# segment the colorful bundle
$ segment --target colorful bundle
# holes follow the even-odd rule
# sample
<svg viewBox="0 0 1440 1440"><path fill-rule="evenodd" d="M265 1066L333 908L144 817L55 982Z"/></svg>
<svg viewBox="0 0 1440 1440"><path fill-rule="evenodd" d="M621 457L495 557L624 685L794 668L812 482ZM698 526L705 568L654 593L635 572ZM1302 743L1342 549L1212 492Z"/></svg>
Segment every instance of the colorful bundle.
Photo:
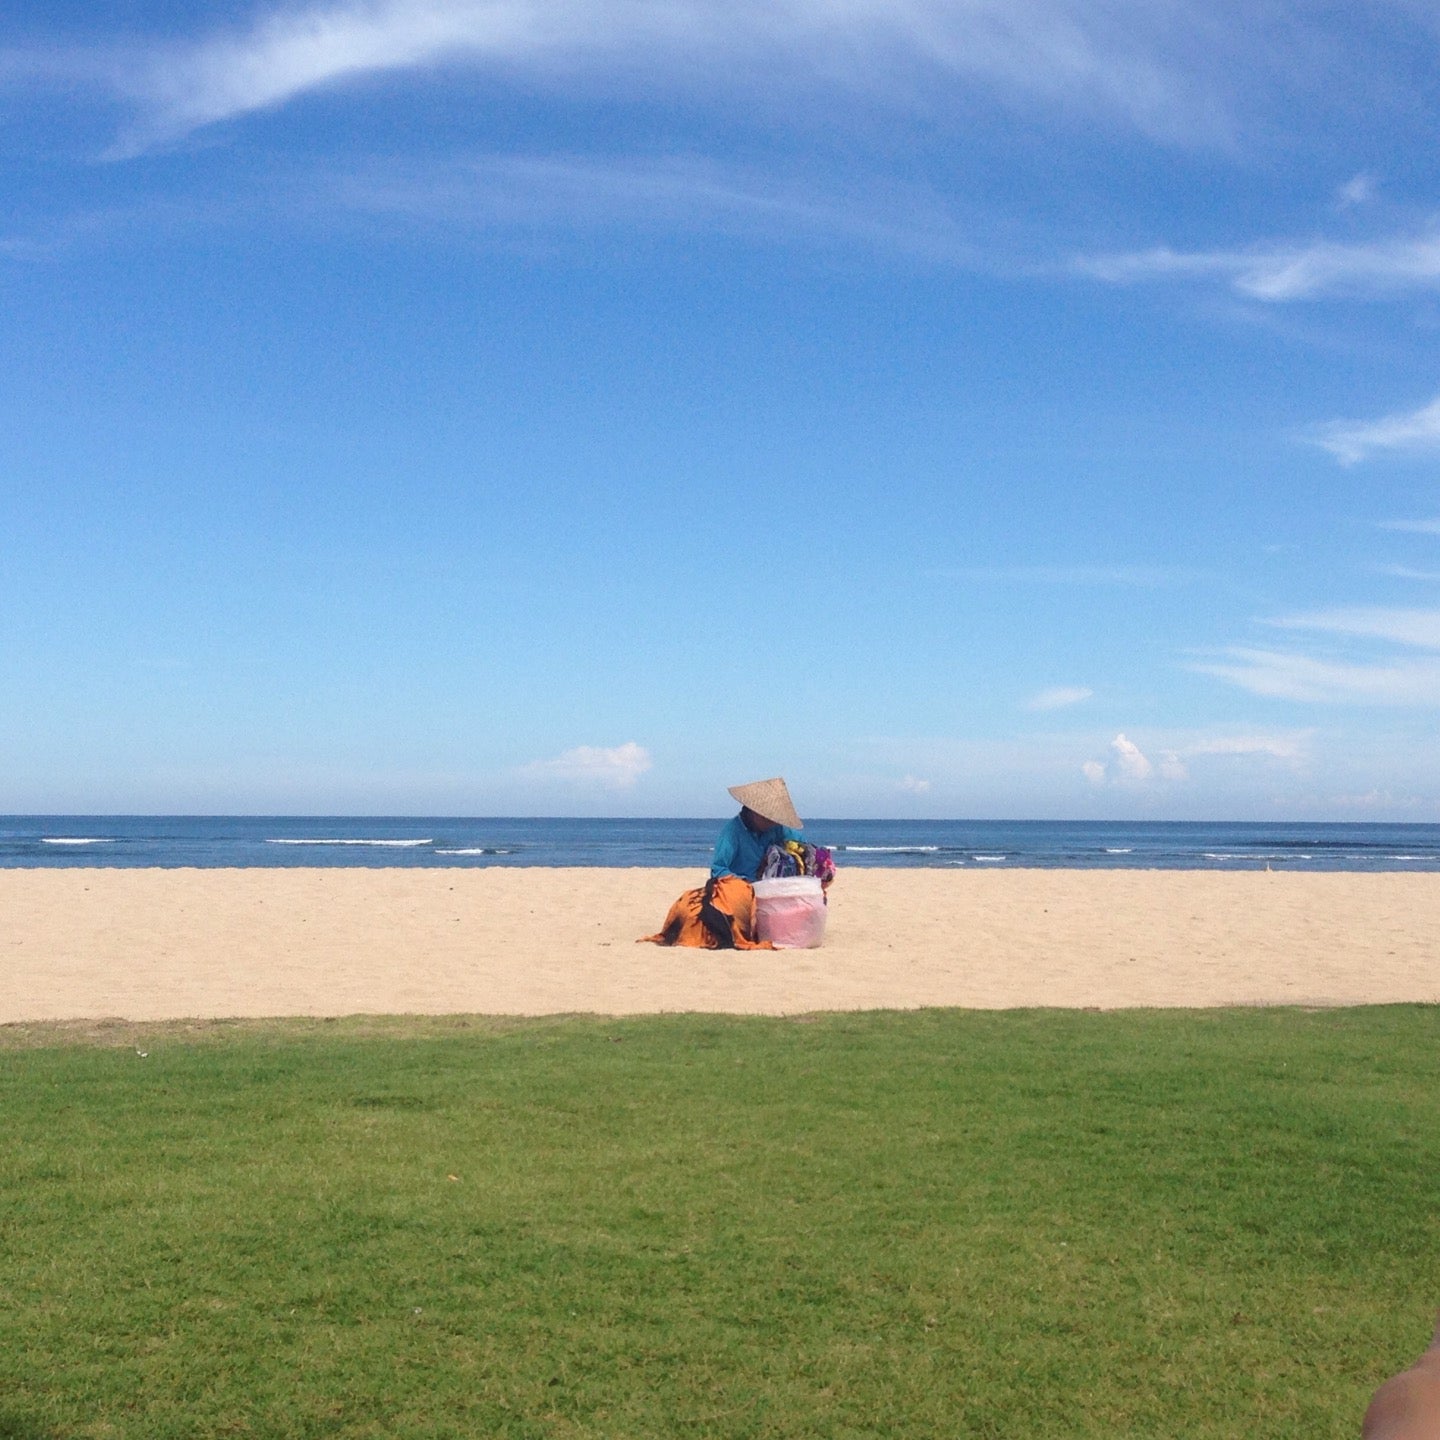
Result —
<svg viewBox="0 0 1440 1440"><path fill-rule="evenodd" d="M827 884L836 875L832 852L824 847L815 847L803 842L791 840L767 847L758 878L763 879L789 878L799 876L812 876Z"/></svg>

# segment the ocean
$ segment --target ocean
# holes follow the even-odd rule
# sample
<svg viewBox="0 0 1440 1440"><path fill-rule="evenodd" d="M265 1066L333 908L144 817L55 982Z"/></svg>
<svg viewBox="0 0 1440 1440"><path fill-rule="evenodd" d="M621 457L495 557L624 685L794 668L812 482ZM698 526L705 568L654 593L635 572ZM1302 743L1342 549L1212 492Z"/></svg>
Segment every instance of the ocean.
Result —
<svg viewBox="0 0 1440 1440"><path fill-rule="evenodd" d="M722 819L587 819L583 818L0 816L0 868L137 867L388 867L471 868L541 866L675 867L704 871ZM805 838L833 849L838 868L1038 868L1440 872L1440 824L875 820L817 819L806 822Z"/></svg>

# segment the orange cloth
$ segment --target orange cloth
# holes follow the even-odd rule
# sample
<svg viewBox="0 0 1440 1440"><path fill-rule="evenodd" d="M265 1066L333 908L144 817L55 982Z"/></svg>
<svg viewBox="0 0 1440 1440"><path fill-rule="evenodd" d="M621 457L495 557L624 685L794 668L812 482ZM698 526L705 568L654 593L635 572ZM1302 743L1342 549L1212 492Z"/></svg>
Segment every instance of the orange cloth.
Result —
<svg viewBox="0 0 1440 1440"><path fill-rule="evenodd" d="M732 874L709 879L703 887L685 892L672 905L660 932L640 939L661 945L736 950L775 949L770 942L755 939L755 900L753 888L749 881Z"/></svg>

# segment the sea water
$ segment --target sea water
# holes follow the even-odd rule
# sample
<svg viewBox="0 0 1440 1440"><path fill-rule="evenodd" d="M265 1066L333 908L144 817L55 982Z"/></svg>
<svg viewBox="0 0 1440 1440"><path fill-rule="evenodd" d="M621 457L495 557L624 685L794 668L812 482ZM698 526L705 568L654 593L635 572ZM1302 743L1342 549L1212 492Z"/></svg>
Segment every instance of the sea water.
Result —
<svg viewBox="0 0 1440 1440"><path fill-rule="evenodd" d="M378 867L475 868L536 866L673 867L704 871L722 819L244 817L0 816L0 867ZM812 819L804 827L807 840L833 849L838 867L1003 869L1027 868L1434 872L1440 869L1440 824L1112 822Z"/></svg>

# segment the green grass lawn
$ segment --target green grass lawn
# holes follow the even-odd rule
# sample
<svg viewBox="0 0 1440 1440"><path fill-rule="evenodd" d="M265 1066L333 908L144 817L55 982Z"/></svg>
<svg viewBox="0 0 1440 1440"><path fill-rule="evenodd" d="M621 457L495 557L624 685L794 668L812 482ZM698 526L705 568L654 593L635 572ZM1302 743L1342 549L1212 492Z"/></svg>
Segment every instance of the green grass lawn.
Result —
<svg viewBox="0 0 1440 1440"><path fill-rule="evenodd" d="M1392 1007L1343 1011L889 1013L768 1020L685 1017L634 1020L313 1022L114 1030L82 1043L62 1032L0 1029L0 1437L616 1436L1355 1437L1370 1389L1424 1348L1440 1296L1440 1010Z"/></svg>

